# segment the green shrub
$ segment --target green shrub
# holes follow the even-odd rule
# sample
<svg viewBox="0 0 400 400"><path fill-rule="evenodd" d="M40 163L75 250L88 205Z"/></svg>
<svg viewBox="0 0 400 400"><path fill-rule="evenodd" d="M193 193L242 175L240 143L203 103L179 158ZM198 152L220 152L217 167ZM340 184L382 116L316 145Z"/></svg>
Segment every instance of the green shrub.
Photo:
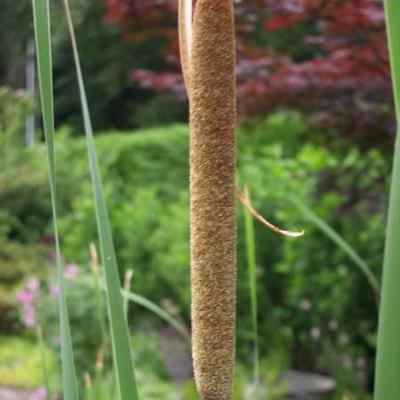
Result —
<svg viewBox="0 0 400 400"><path fill-rule="evenodd" d="M301 144L304 133L309 134L307 125L298 114L277 114L253 128L255 133L239 132L238 159L239 181L249 183L255 207L270 220L288 229L306 229L305 237L297 240L283 239L271 233L260 224L256 225L259 273L259 295L261 307L270 307L270 312L260 314L260 330L266 334L261 343L263 351L267 351L277 323L295 327L274 339L284 346L292 343L295 349L305 349L303 354L294 350L294 361L317 362L320 344L314 342L311 337L312 328L318 328L330 340L332 336L327 326L331 320L338 320L343 333L358 332L351 342L362 346L370 357L372 351L371 334L376 321L376 307L367 282L352 261L302 215L290 200L290 196L298 196L348 240L367 261L375 273L379 275L383 233L379 226L383 225L386 177L389 171L388 164L379 152L373 150L364 155L353 149L337 154L317 144ZM171 299L188 319L189 313L189 272L187 190L187 133L184 127L177 126L167 129L156 129L133 135L109 135L97 138L118 255L122 269L133 268L135 272L134 283L135 290L157 302L165 298ZM70 209L63 217L63 236L65 253L71 260L84 261L88 259L87 244L95 238L91 193L84 175L85 155L78 140L70 144L67 138L62 157L70 171L79 170L81 180L73 190L79 192L69 205ZM238 282L239 299L238 308L240 317L239 344L245 345L250 322L245 318L248 314L248 295L241 219L239 215ZM301 305L310 302L314 312L299 312Z"/></svg>
<svg viewBox="0 0 400 400"><path fill-rule="evenodd" d="M37 344L25 338L8 336L0 336L0 386L12 386L22 388L36 388L43 385L42 360L40 350ZM55 362L50 351L46 351L46 360L48 364L49 370L54 370Z"/></svg>
<svg viewBox="0 0 400 400"><path fill-rule="evenodd" d="M18 330L19 326L16 308L17 293L23 284L26 276L35 274L40 276L44 274L46 270L43 266L45 265L41 252L43 249L37 246L22 245L17 242L8 241L0 239L0 308L0 332L13 332Z"/></svg>
<svg viewBox="0 0 400 400"><path fill-rule="evenodd" d="M17 150L20 158L9 164L5 169L0 172L0 220L2 223L2 230L0 234L13 240L26 243L34 243L40 240L48 231L48 226L51 215L51 210L49 196L48 181L46 165L43 161L43 149L39 148L34 150L22 149Z"/></svg>
<svg viewBox="0 0 400 400"><path fill-rule="evenodd" d="M238 135L238 182L249 184L254 206L270 221L288 229L305 229L306 233L302 239L282 239L256 222L258 278L258 293L260 305L260 343L262 354L267 356L272 346L292 353L292 364L334 373L358 383L353 373L336 373L336 366L344 372L342 357L349 357L353 366L360 357L368 361L362 371L366 383L371 372L375 340L373 333L376 325L376 304L366 279L348 257L301 214L292 201L292 196L299 197L355 247L378 277L380 273L387 182L389 167L384 155L375 149L363 154L355 149L328 149L317 141L313 143L304 141L310 134L308 125L299 114L282 113L274 115L247 128L240 128ZM115 133L99 136L96 140L121 271L134 268L133 288L139 293L158 303L167 298L177 307L185 319L189 319L188 179L188 136L186 126L175 125L167 128L156 128L131 134ZM69 138L65 131L60 133L57 141L63 251L68 260L86 264L89 258L88 244L96 239L94 213L87 168L87 159L84 140ZM238 204L238 351L239 357L248 362L250 319L241 208ZM4 202L0 208L0 218L14 205ZM330 348L340 349L340 355L332 361ZM44 228L38 228L38 232L30 237L40 237ZM40 151L32 163L39 163Z"/></svg>
<svg viewBox="0 0 400 400"><path fill-rule="evenodd" d="M76 276L70 277L66 276L66 284L68 296L70 323L74 329L73 339L74 353L79 377L82 378L85 371L92 372L95 366L97 353L102 344L101 330L96 301L96 295L93 278L89 272L89 267L79 268L74 265L71 267L77 270ZM38 323L45 328L49 346L58 354L60 344L59 340L58 307L56 306L58 298L58 289L54 272L46 279L42 281L39 294L35 304ZM106 311L105 307L102 311L105 316Z"/></svg>
<svg viewBox="0 0 400 400"><path fill-rule="evenodd" d="M17 149L23 148L24 142L24 123L26 115L34 111L34 103L32 98L25 92L23 90L15 91L7 87L0 87L0 158L2 170L6 164L17 156Z"/></svg>
<svg viewBox="0 0 400 400"><path fill-rule="evenodd" d="M354 246L378 278L382 261L386 199L389 171L389 165L378 151L372 150L363 154L354 149L348 150L347 154L339 155L325 149L311 145L302 145L294 157L283 157L284 150L281 145L274 145L264 149L263 157L255 156L249 151L242 166L242 178L250 184L255 206L262 214L285 228L306 230L305 237L297 240L286 239L277 244L275 238L261 226L257 226L258 261L261 275L259 281L260 307L271 299L274 307L270 309L280 324L291 328L293 364L335 373L339 370L347 372L338 375L338 379L346 379L348 388L357 384L366 385L372 375L375 341L374 335L377 319L377 306L375 297L367 281L356 265L333 243L302 215L291 200L292 196L297 196ZM260 332L268 332L268 319L260 315ZM267 352L270 338L264 335L261 339L261 347ZM366 361L364 366L356 367L358 358Z"/></svg>
<svg viewBox="0 0 400 400"><path fill-rule="evenodd" d="M46 166L43 162L43 149L39 145L36 150L25 149L24 144L24 119L28 113L34 110L34 102L25 92L21 91L16 92L8 88L0 87L0 218L1 226L0 235L21 241L35 241L42 235L51 214L50 204L47 198L49 193Z"/></svg>

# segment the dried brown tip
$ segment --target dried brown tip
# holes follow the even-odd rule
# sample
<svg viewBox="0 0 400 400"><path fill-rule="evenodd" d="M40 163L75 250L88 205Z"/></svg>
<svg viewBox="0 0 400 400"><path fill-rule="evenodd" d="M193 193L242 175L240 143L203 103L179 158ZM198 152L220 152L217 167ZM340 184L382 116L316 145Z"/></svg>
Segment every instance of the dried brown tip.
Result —
<svg viewBox="0 0 400 400"><path fill-rule="evenodd" d="M96 371L102 371L104 368L104 353L103 349L101 349L97 352L96 361L96 366L95 364Z"/></svg>
<svg viewBox="0 0 400 400"><path fill-rule="evenodd" d="M87 390L91 390L92 388L92 382L90 374L87 372L85 372L84 375L84 383L85 387Z"/></svg>
<svg viewBox="0 0 400 400"><path fill-rule="evenodd" d="M190 74L190 55L191 51L192 31L192 0L179 0L178 5L178 25L179 43L181 66L183 76L187 92L189 98Z"/></svg>
<svg viewBox="0 0 400 400"><path fill-rule="evenodd" d="M94 243L90 243L90 263L91 269L93 274L97 275L99 274L99 270L98 259L97 251L96 247Z"/></svg>
<svg viewBox="0 0 400 400"><path fill-rule="evenodd" d="M235 191L236 196L242 204L253 216L257 220L271 230L276 233L282 236L295 238L300 237L304 235L304 231L298 232L283 230L276 226L271 223L262 216L252 207L249 194L247 186L245 188L243 194L236 186Z"/></svg>
<svg viewBox="0 0 400 400"><path fill-rule="evenodd" d="M236 300L235 233L235 209L234 205L235 175L235 145L234 134L236 113L234 25L232 0L198 0L196 6L194 15L190 78L190 123L191 131L190 154L191 264L192 299L192 342L194 369L197 390L203 400L227 400L231 398L235 355L235 304Z"/></svg>
<svg viewBox="0 0 400 400"><path fill-rule="evenodd" d="M126 291L130 291L132 279L134 274L134 272L132 269L128 269L125 274L124 277L124 288Z"/></svg>

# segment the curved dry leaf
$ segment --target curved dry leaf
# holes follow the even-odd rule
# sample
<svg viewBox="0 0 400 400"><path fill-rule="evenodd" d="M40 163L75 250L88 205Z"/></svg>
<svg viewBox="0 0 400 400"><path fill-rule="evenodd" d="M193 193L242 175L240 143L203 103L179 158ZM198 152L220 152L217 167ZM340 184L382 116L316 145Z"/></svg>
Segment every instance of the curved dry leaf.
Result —
<svg viewBox="0 0 400 400"><path fill-rule="evenodd" d="M237 186L235 189L235 194L242 204L253 216L257 220L268 228L272 231L282 236L295 238L300 237L304 235L304 231L299 232L295 232L286 230L283 230L276 226L271 223L267 220L255 210L251 204L249 193L247 186L245 186L243 194Z"/></svg>

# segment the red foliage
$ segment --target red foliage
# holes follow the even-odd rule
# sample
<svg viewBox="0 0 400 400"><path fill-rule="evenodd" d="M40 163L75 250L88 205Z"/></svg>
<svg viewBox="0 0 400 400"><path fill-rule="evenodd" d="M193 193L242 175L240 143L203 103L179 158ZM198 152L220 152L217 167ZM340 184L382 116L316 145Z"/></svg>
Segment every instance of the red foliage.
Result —
<svg viewBox="0 0 400 400"><path fill-rule="evenodd" d="M391 94L383 10L381 0L242 0L236 2L238 70L238 94L240 111L244 115L263 113L279 107L295 107L308 113L317 121L352 132L389 133L393 127ZM108 12L105 18L121 25L128 40L145 41L155 37L167 39L161 53L169 68L156 72L135 71L131 76L143 86L157 91L172 90L178 94L183 92L182 79L176 75L179 71L176 19L177 0L105 0ZM295 57L289 48L294 46L308 46L309 50L306 57ZM275 46L277 36L287 38L288 47Z"/></svg>

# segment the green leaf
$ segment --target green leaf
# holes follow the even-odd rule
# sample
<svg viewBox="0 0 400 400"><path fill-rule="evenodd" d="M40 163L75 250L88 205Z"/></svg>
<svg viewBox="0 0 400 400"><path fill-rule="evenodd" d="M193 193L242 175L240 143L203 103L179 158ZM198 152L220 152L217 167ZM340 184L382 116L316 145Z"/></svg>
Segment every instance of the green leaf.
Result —
<svg viewBox="0 0 400 400"><path fill-rule="evenodd" d="M249 289L251 304L252 326L253 348L253 369L255 388L255 392L256 398L258 398L260 379L260 366L259 357L258 334L258 321L257 316L258 312L257 291L257 282L256 259L256 250L255 243L254 224L253 217L249 210L243 207L244 213L246 247L248 270L248 275ZM248 198L250 205L251 203L250 195L246 188L247 193L244 194Z"/></svg>
<svg viewBox="0 0 400 400"><path fill-rule="evenodd" d="M400 9L398 0L386 0L385 4L387 27L396 113L398 127L395 150L388 218L386 230L386 238L382 287L382 295L379 322L375 384L375 400L398 400L400 392L400 348L399 344L400 332L400 216L400 131L399 127L400 115Z"/></svg>
<svg viewBox="0 0 400 400"><path fill-rule="evenodd" d="M294 206L298 208L301 213L312 223L318 228L330 239L359 267L360 271L364 274L370 285L377 299L379 299L380 291L380 286L378 281L368 265L348 242L341 236L321 218L310 208L297 197L291 197L290 199Z"/></svg>
<svg viewBox="0 0 400 400"><path fill-rule="evenodd" d="M190 335L188 331L185 326L160 307L146 298L135 293L124 290L122 290L122 296L126 299L143 307L147 309L165 321L174 328L180 333L181 333L184 338L190 341Z"/></svg>
<svg viewBox="0 0 400 400"><path fill-rule="evenodd" d="M63 395L66 400L78 400L78 390L72 345L63 273L57 218L58 211L57 206L56 173L54 139L54 121L53 88L52 67L50 21L49 0L33 0L34 22L39 79L40 93L44 130L46 140L49 169L50 187L53 216L56 253L57 278L60 292L59 297L59 307L61 350L63 385Z"/></svg>
<svg viewBox="0 0 400 400"><path fill-rule="evenodd" d="M110 325L112 349L116 381L120 400L138 400L138 395L135 374L131 351L130 340L127 323L125 318L121 290L121 285L109 218L104 196L95 146L91 121L83 77L79 58L79 54L68 0L64 0L65 10L70 33L79 88L80 97L87 143L90 170L95 207L102 262L105 273L106 292L108 313Z"/></svg>

